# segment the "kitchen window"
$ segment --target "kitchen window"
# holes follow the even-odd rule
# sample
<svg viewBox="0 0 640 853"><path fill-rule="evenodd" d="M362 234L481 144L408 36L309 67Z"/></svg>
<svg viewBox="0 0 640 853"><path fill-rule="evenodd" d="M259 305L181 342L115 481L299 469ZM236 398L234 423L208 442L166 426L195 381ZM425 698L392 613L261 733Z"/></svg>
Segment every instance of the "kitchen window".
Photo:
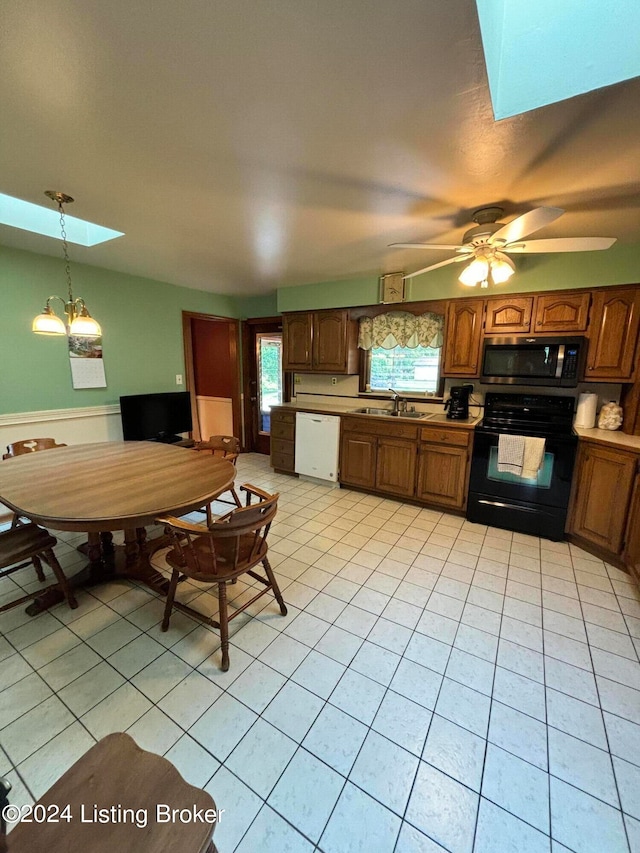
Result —
<svg viewBox="0 0 640 853"><path fill-rule="evenodd" d="M390 312L371 318L367 317L360 320L358 345L363 351L362 391L387 391L390 387L409 394L439 393L441 385L440 375L444 319L442 315L430 313L415 315L408 312Z"/></svg>

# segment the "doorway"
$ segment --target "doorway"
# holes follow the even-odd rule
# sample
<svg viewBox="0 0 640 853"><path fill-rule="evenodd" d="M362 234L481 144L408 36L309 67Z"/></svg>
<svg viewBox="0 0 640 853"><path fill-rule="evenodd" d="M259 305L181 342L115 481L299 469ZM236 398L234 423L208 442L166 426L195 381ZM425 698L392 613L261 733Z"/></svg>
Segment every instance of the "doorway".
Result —
<svg viewBox="0 0 640 853"><path fill-rule="evenodd" d="M245 405L245 440L247 449L264 454L270 454L270 431L271 421L270 410L272 406L280 404L289 398L282 368L282 318L258 318L243 322L243 362Z"/></svg>
<svg viewBox="0 0 640 853"><path fill-rule="evenodd" d="M239 322L230 318L198 313L182 312L185 356L186 386L191 394L193 428L192 435L196 441L207 439L211 435L233 435L242 439L242 412L241 407L239 363Z"/></svg>

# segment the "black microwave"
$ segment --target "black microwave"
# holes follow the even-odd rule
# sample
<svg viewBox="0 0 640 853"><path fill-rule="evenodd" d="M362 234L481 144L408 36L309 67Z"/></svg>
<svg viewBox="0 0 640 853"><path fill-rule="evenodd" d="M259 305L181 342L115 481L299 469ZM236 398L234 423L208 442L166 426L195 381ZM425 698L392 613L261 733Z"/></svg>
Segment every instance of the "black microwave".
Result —
<svg viewBox="0 0 640 853"><path fill-rule="evenodd" d="M587 346L587 338L577 336L571 337L517 336L519 337L488 337L484 339L481 376L480 382L516 385L530 385L575 387L582 378Z"/></svg>

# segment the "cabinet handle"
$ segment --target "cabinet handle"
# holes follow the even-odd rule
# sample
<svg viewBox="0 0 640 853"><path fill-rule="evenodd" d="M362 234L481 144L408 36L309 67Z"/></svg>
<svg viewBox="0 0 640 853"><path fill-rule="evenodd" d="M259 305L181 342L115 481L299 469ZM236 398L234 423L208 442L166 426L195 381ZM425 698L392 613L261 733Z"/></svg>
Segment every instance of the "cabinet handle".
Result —
<svg viewBox="0 0 640 853"><path fill-rule="evenodd" d="M595 368L591 365L589 367L588 365L588 370L591 371Z"/></svg>

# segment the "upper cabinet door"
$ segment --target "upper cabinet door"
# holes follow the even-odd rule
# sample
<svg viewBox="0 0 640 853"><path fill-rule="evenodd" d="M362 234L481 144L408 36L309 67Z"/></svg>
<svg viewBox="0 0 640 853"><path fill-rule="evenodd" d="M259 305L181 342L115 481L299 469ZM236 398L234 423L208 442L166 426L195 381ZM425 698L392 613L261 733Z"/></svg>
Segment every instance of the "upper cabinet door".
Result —
<svg viewBox="0 0 640 853"><path fill-rule="evenodd" d="M612 381L629 382L634 376L634 357L640 320L640 290L633 288L610 291L598 291L594 292L592 317L589 329L589 346L585 376L586 381Z"/></svg>
<svg viewBox="0 0 640 853"><path fill-rule="evenodd" d="M479 376L480 344L484 306L484 300L480 299L459 300L449 303L447 311L444 363L441 375L448 376Z"/></svg>
<svg viewBox="0 0 640 853"><path fill-rule="evenodd" d="M487 303L485 323L485 334L503 334L530 333L534 301L534 297L505 297L498 299L489 299Z"/></svg>
<svg viewBox="0 0 640 853"><path fill-rule="evenodd" d="M536 318L533 329L534 332L582 332L586 330L589 319L589 304L591 300L591 293L554 293L538 295L538 303L536 309Z"/></svg>
<svg viewBox="0 0 640 853"><path fill-rule="evenodd" d="M283 322L283 370L298 371L307 371L311 369L312 331L312 315L308 313L284 314L282 318Z"/></svg>
<svg viewBox="0 0 640 853"><path fill-rule="evenodd" d="M590 300L590 293L564 294L553 293L538 296L535 321L533 331L537 333L570 332L581 332L587 329Z"/></svg>
<svg viewBox="0 0 640 853"><path fill-rule="evenodd" d="M330 372L345 373L347 368L347 339L349 319L348 311L331 311L313 312L313 349L312 364L314 369L320 372Z"/></svg>

